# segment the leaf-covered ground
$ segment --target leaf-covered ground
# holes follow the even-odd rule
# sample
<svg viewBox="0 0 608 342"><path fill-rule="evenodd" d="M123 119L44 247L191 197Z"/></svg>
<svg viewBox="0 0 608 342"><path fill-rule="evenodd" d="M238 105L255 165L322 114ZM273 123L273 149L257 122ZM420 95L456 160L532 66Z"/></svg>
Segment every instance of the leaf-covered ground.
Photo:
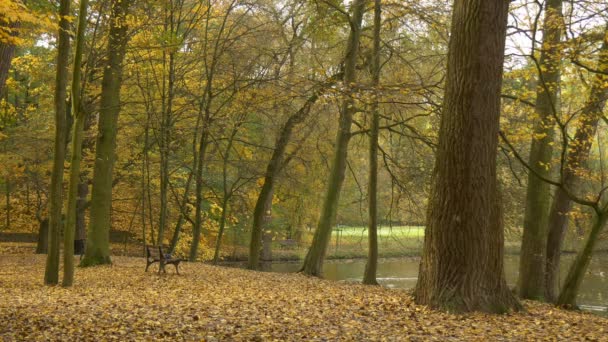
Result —
<svg viewBox="0 0 608 342"><path fill-rule="evenodd" d="M155 272L143 273L145 263L143 258L113 258L114 265L76 270L76 285L70 289L42 286L44 256L0 255L0 339L7 341L20 340L38 341L49 340L75 341L80 340L228 340L266 341L307 340L388 340L392 341L461 340L495 341L506 340L608 340L608 319L585 313L567 312L545 305L526 302L527 312L505 315L472 314L460 316L430 311L414 304L407 292L320 280L293 274L273 274L195 264L185 264L180 275L173 274L169 265L169 274L160 276Z"/></svg>

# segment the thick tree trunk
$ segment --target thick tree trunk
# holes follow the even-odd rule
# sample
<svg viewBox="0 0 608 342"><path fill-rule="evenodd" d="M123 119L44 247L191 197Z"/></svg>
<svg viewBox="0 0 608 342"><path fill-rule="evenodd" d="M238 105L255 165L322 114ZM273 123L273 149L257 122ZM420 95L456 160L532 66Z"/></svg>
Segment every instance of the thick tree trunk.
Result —
<svg viewBox="0 0 608 342"><path fill-rule="evenodd" d="M563 25L562 20L562 0L550 0L546 2L545 12L543 41L539 65L539 77L535 107L535 111L538 116L535 126L528 164L541 176L549 178L551 171L551 163L553 148L555 115L559 113L559 96L561 51L559 47ZM550 205L550 185L542 180L531 171L528 175L528 181L519 271L518 288L519 297L527 299L542 300L544 296L545 260L547 228L547 221Z"/></svg>
<svg viewBox="0 0 608 342"><path fill-rule="evenodd" d="M370 168L369 172L368 199L369 220L368 227L368 256L363 279L363 284L378 285L376 278L378 255L378 242L377 231L378 221L377 198L378 176L378 155L379 133L379 119L378 90L380 75L380 43L381 9L381 0L375 0L374 13L373 51L372 72L372 84L375 88L375 96L371 111L372 118L371 122L369 156Z"/></svg>
<svg viewBox="0 0 608 342"><path fill-rule="evenodd" d="M84 34L86 27L86 18L87 14L88 0L80 0L79 16L76 40L75 45L75 52L73 69L71 94L72 112L74 116L73 134L72 141L72 150L68 190L67 213L67 223L64 233L64 272L62 281L62 285L67 287L73 285L74 269L74 240L77 223L78 210L77 205L78 189L80 182L80 167L82 156L82 145L84 132L85 114L81 107L81 70L82 56L84 44Z"/></svg>
<svg viewBox="0 0 608 342"><path fill-rule="evenodd" d="M597 69L605 74L598 73L595 77L587 101L581 112L579 125L573 139L570 143L565 165L562 172L562 185L571 191L576 188L579 182L577 172L584 170L593 142L594 137L608 97L608 89L605 85L608 80L608 31L599 53ZM559 270L561 251L568 224L568 214L571 208L572 204L570 199L564 190L558 188L555 194L549 217L548 227L549 231L547 242L545 295L550 302L555 302L559 285Z"/></svg>
<svg viewBox="0 0 608 342"><path fill-rule="evenodd" d="M120 111L120 90L122 78L122 64L125 54L127 42L127 13L131 0L115 0L112 7L111 22L109 37L107 58L108 62L103 75L100 105L100 114L93 179L90 215L90 228L88 233L87 244L85 255L81 262L81 266L90 266L110 263L109 235L111 223L110 219L112 200L112 182L115 154L118 116Z"/></svg>
<svg viewBox="0 0 608 342"><path fill-rule="evenodd" d="M325 196L318 225L301 270L305 274L315 276L321 276L322 268L333 225L336 217L340 194L345 175L348 146L351 136L352 117L356 111L354 100L350 93L353 84L356 80L356 63L359 48L361 25L365 2L364 0L355 0L351 2L352 14L349 19L351 31L348 40L345 57L344 76L344 86L346 94L343 103L343 107L339 119L339 127L337 132L335 150Z"/></svg>
<svg viewBox="0 0 608 342"><path fill-rule="evenodd" d="M508 0L455 0L449 48L447 76L438 145L427 217L424 246L418 280L415 290L415 299L418 304L456 312L481 311L498 313L520 308L519 304L507 286L504 273L503 258L504 241L502 219L502 207L496 175L496 163L499 125L501 88L508 7Z"/></svg>
<svg viewBox="0 0 608 342"><path fill-rule="evenodd" d="M59 275L60 233L61 233L63 196L63 177L66 148L65 142L67 133L66 118L67 109L66 105L68 76L69 54L69 34L70 26L68 18L70 14L70 0L61 0L59 11L60 18L58 39L57 56L57 63L55 93L55 132L54 151L50 193L49 200L49 230L48 249L44 279L44 283L48 285L58 285Z"/></svg>
<svg viewBox="0 0 608 342"><path fill-rule="evenodd" d="M603 229L608 219L608 212L604 211L597 215L596 216L590 233L586 240L585 246L577 255L576 259L570 268L556 304L561 306L576 307L576 299L579 289L592 257L593 252L596 244L600 239L599 236Z"/></svg>

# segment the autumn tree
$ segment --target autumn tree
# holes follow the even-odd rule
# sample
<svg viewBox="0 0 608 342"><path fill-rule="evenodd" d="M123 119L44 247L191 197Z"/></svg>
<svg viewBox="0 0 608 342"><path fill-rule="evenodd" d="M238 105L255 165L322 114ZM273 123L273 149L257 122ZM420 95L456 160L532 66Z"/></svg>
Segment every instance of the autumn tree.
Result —
<svg viewBox="0 0 608 342"><path fill-rule="evenodd" d="M70 27L69 19L70 9L70 0L63 0L60 2L59 15L59 26L57 56L57 64L55 88L55 133L53 163L49 201L49 232L47 259L46 264L44 282L48 285L54 285L58 283L59 273L60 235L62 225L63 183L64 162L66 153L67 116L67 91L70 43L69 33Z"/></svg>
<svg viewBox="0 0 608 342"><path fill-rule="evenodd" d="M100 103L100 112L97 137L90 214L90 227L87 238L87 245L85 255L81 262L81 266L90 266L110 263L109 234L111 223L110 217L112 201L113 167L114 167L118 116L120 112L120 90L122 79L122 66L127 43L127 24L126 20L128 9L131 4L131 0L117 0L112 3L112 7L107 54L107 65L104 69Z"/></svg>
<svg viewBox="0 0 608 342"><path fill-rule="evenodd" d="M594 210L594 216L592 226L583 248L579 253L569 270L562 288L558 297L560 257L565 235L568 225L568 214L571 209L573 200L571 192L581 185L581 176L588 172L587 163L596 132L601 120L606 118L602 115L608 98L608 24L604 32L603 43L599 51L593 79L586 102L580 113L580 120L573 138L568 144L567 156L561 172L561 186L556 191L551 209L549 220L549 235L547 240L546 279L546 291L547 299L562 305L574 305L581 282L591 259L595 246L600 238L599 235L603 229L608 219L608 205L602 202L603 188L596 197L596 202L589 203Z"/></svg>
<svg viewBox="0 0 608 342"><path fill-rule="evenodd" d="M423 253L417 282L414 294L416 303L436 308L459 312L468 311L504 312L519 308L519 304L506 284L503 265L503 242L502 207L496 175L496 164L500 110L500 99L508 7L508 2L500 0L456 0L454 4L448 59L448 66L443 107L431 194L429 201Z"/></svg>
<svg viewBox="0 0 608 342"><path fill-rule="evenodd" d="M62 283L63 286L71 286L73 282L74 272L74 240L77 222L77 205L78 189L80 182L80 164L82 157L82 144L85 118L83 109L81 111L81 68L87 12L88 0L80 0L80 5L78 15L78 21L72 78L71 98L72 112L74 116L74 122L72 130L71 153L71 158L68 191L67 212L67 220L64 231L64 271Z"/></svg>
<svg viewBox="0 0 608 342"><path fill-rule="evenodd" d="M301 271L305 274L315 276L321 276L322 267L333 226L335 222L340 194L345 175L348 147L351 134L352 117L357 110L351 93L353 84L356 80L356 67L361 31L361 26L364 10L365 0L356 0L351 3L351 13L348 18L350 29L344 61L344 87L345 94L339 118L339 127L337 132L335 148L325 196L317 228L314 235L313 240L305 258Z"/></svg>
<svg viewBox="0 0 608 342"><path fill-rule="evenodd" d="M552 0L546 2L544 11L543 36L540 59L537 63L538 77L535 108L535 112L538 117L535 123L532 142L530 150L529 163L541 176L549 176L551 169L555 120L560 108L559 97L560 65L561 60L560 47L561 33L563 29L562 16L562 0ZM550 203L550 185L542 180L533 173L528 173L528 180L521 252L518 285L519 297L527 299L542 299L544 294L545 255L547 230L547 221Z"/></svg>
<svg viewBox="0 0 608 342"><path fill-rule="evenodd" d="M378 176L378 159L379 127L380 121L377 88L371 107L371 118L369 157L370 163L368 190L368 209L369 213L368 234L368 257L365 269L363 281L364 284L377 284L376 275L377 271L378 251L377 233L378 227L378 207L377 198ZM372 86L378 88L380 81L380 47L381 39L380 35L381 25L381 0L374 0L374 7L373 45L372 68Z"/></svg>

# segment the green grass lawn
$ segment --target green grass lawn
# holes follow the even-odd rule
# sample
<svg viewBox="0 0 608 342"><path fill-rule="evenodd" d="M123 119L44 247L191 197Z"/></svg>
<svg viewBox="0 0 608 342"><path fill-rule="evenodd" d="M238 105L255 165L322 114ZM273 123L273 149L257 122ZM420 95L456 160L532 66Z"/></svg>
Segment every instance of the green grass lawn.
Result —
<svg viewBox="0 0 608 342"><path fill-rule="evenodd" d="M378 226L378 236L381 237L392 237L390 236L401 238L420 238L424 237L424 226ZM363 226L339 226L334 228L333 235L339 235L342 237L348 237L355 236L353 237L367 236L368 232L367 227Z"/></svg>

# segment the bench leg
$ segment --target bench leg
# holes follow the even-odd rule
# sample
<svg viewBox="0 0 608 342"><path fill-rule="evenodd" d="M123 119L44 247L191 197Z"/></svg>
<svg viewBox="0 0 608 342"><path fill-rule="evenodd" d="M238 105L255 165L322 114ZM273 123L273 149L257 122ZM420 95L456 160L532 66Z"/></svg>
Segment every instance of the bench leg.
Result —
<svg viewBox="0 0 608 342"><path fill-rule="evenodd" d="M176 272L179 276L179 268L178 270L179 263L175 263L177 264L174 264L176 271Z"/></svg>
<svg viewBox="0 0 608 342"><path fill-rule="evenodd" d="M145 272L147 272L149 267L152 263L149 262L148 261L145 269Z"/></svg>
<svg viewBox="0 0 608 342"><path fill-rule="evenodd" d="M164 273L166 273L165 264L165 263L161 261L158 263L160 264L159 269L159 273L160 275L161 271Z"/></svg>

